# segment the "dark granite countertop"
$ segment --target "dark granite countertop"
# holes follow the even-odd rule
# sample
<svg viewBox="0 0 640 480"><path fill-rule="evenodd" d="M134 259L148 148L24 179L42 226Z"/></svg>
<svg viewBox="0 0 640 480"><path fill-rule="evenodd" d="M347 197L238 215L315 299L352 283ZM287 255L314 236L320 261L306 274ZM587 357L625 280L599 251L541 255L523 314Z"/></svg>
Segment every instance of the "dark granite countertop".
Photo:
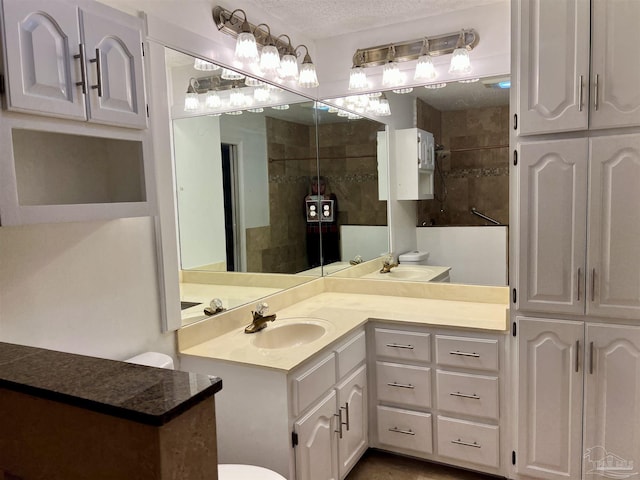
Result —
<svg viewBox="0 0 640 480"><path fill-rule="evenodd" d="M222 379L200 374L157 368L98 358L0 342L0 388L11 390L146 424L157 426L165 424L198 403L222 390Z"/></svg>

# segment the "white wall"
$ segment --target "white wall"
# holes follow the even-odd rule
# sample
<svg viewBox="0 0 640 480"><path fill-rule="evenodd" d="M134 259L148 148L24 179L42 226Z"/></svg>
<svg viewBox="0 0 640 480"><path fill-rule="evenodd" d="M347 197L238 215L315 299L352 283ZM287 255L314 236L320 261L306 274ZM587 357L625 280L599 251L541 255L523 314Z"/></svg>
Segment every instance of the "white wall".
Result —
<svg viewBox="0 0 640 480"><path fill-rule="evenodd" d="M481 285L507 285L508 281L508 227L504 226L476 227L452 227L432 227L416 228L417 249L429 252L428 265L451 266L450 278L452 283L476 284Z"/></svg>
<svg viewBox="0 0 640 480"><path fill-rule="evenodd" d="M225 229L220 227L224 225L224 203L220 141L219 117L203 116L173 120L173 130L178 210L180 255L182 269L189 269L219 263L226 261Z"/></svg>
<svg viewBox="0 0 640 480"><path fill-rule="evenodd" d="M173 334L160 334L160 304L157 284L154 225L153 218L132 218L103 222L70 223L0 228L0 341L29 345L114 359L123 359L145 350L155 350L173 354L175 350Z"/></svg>

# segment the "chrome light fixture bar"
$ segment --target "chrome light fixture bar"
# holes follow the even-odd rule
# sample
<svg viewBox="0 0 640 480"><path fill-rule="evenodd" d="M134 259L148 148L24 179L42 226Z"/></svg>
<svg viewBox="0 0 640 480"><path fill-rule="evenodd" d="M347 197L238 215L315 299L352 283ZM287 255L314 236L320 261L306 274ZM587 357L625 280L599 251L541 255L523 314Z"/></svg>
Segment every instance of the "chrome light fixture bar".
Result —
<svg viewBox="0 0 640 480"><path fill-rule="evenodd" d="M262 52L259 60L246 57L242 60L262 71L266 76L277 77L283 80L296 80L299 86L305 88L313 88L318 86L316 70L306 46L300 45L294 48L288 35L283 34L276 37L272 35L269 26L264 23L254 25L248 22L245 11L238 9L230 11L220 6L215 6L212 13L214 21L218 30L237 39L237 48L245 34L251 33L257 45L261 47ZM298 49L304 47L306 52L299 68L297 62ZM280 37L286 37L288 41L284 41Z"/></svg>
<svg viewBox="0 0 640 480"><path fill-rule="evenodd" d="M353 57L353 67L373 67L387 64L390 61L388 57L390 49L394 49L394 55L393 60L396 62L402 62L415 60L424 55L428 54L432 57L449 54L453 53L456 48L464 47L468 50L472 50L479 42L479 37L477 32L473 29L467 29L453 33L403 42L381 45L364 49L357 49ZM424 48L426 43L427 49Z"/></svg>

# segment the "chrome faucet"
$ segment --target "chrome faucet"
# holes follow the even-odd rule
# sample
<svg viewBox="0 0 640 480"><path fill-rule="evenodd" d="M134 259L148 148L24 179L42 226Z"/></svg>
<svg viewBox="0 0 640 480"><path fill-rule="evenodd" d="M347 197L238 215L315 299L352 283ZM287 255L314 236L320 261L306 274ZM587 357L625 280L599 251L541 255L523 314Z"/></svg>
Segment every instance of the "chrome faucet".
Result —
<svg viewBox="0 0 640 480"><path fill-rule="evenodd" d="M393 256L390 255L384 259L382 267L379 272L383 274L388 273L390 272L392 268L394 268L398 266L398 262L394 261Z"/></svg>
<svg viewBox="0 0 640 480"><path fill-rule="evenodd" d="M264 315L268 309L268 304L264 302L261 302L256 305L256 309L252 313L253 318L252 323L245 328L244 332L248 334L257 332L267 327L267 322L273 322L276 318L276 314L272 314L267 316Z"/></svg>

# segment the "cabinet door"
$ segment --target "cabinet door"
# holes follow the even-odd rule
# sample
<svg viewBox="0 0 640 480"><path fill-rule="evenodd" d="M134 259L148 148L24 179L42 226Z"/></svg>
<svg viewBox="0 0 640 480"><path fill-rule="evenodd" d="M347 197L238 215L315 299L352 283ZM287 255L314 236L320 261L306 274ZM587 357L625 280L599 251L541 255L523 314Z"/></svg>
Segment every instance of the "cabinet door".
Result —
<svg viewBox="0 0 640 480"><path fill-rule="evenodd" d="M542 479L580 479L581 457L583 379L582 363L584 328L582 322L532 319L518 316L518 390L516 419L518 423L516 472L520 474Z"/></svg>
<svg viewBox="0 0 640 480"><path fill-rule="evenodd" d="M519 256L517 281L519 310L547 312L584 314L585 243L586 225L588 142L585 138L555 141L523 143L518 146L519 156L519 202L518 209L520 221L518 247L523 254Z"/></svg>
<svg viewBox="0 0 640 480"><path fill-rule="evenodd" d="M608 325L587 325L587 365L585 377L585 417L584 472L587 478L630 478L636 476L640 462L640 328L635 327Z"/></svg>
<svg viewBox="0 0 640 480"><path fill-rule="evenodd" d="M86 50L87 75L90 86L88 90L89 100L89 119L94 122L142 128L146 128L146 103L144 90L141 29L135 29L98 15L82 11L82 20Z"/></svg>
<svg viewBox="0 0 640 480"><path fill-rule="evenodd" d="M298 434L298 444L295 448L296 462L296 480L337 480L338 476L337 457L337 431L335 418L337 397L335 390L324 398L303 417L295 423L295 430Z"/></svg>
<svg viewBox="0 0 640 480"><path fill-rule="evenodd" d="M589 2L585 0L522 0L518 3L519 13L516 28L520 33L519 40L519 63L517 67L519 74L518 108L519 114L519 132L523 135L540 133L586 129L588 125L588 109L589 41Z"/></svg>
<svg viewBox="0 0 640 480"><path fill-rule="evenodd" d="M4 18L4 34L3 38L6 68L8 109L13 110L82 120L86 119L85 100L81 86L75 85L82 80L80 58L73 58L80 53L80 37L77 8L70 4L54 0L44 2L40 0L4 0L2 5Z"/></svg>
<svg viewBox="0 0 640 480"><path fill-rule="evenodd" d="M363 365L337 387L339 407L342 411L342 417L345 424L342 429L342 438L338 440L339 477L344 478L368 447L368 426L367 393L366 367Z"/></svg>
<svg viewBox="0 0 640 480"><path fill-rule="evenodd" d="M635 42L635 34L640 16L640 3L636 0L592 0L592 50L591 54L592 96L590 118L590 128L601 128L636 125L640 125L640 63L636 60L631 60L629 54Z"/></svg>
<svg viewBox="0 0 640 480"><path fill-rule="evenodd" d="M587 314L625 318L640 319L640 135L620 135L595 138L591 139L590 199L589 211L588 262L589 272Z"/></svg>

